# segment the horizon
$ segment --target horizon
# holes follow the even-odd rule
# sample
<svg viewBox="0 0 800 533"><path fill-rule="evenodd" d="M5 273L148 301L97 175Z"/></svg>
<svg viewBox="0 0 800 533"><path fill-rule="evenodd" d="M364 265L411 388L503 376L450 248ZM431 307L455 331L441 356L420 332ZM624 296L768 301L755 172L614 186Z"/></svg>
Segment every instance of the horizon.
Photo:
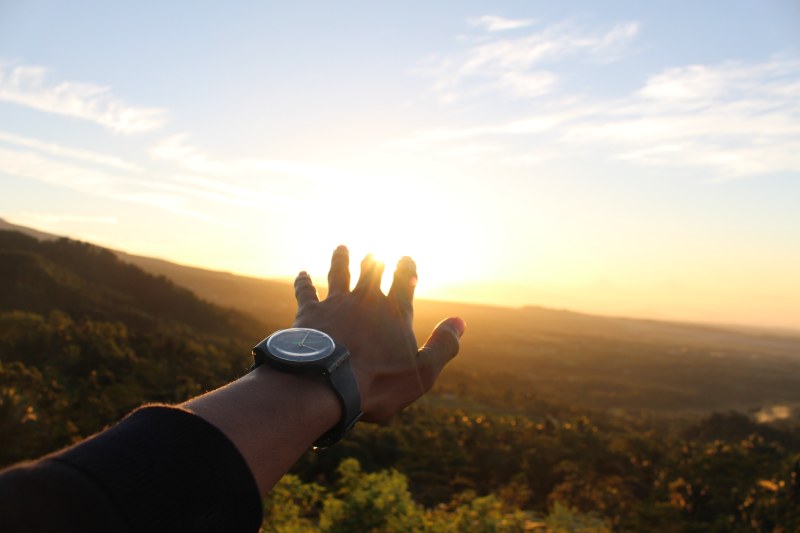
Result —
<svg viewBox="0 0 800 533"><path fill-rule="evenodd" d="M338 243L350 247L352 269L368 251L386 262L387 279L400 255L410 255L419 263L419 298L512 307L535 305L603 315L798 331L800 322L800 52L800 8L790 1L734 2L721 9L688 2L646 6L518 3L407 3L401 6L326 5L270 6L236 3L222 7L178 3L156 8L85 2L6 3L0 9L0 213L8 222L174 263L266 279L288 280L304 269L323 288L329 255Z"/></svg>
<svg viewBox="0 0 800 533"><path fill-rule="evenodd" d="M553 311L624 320L640 320L694 326L717 328L747 332L761 332L766 334L800 336L800 328L792 325L762 325L750 323L737 323L733 322L693 320L684 316L667 316L647 313L633 314L622 312L618 313L567 306L563 298L550 305L544 300L514 304L506 304L492 300L482 301L480 297L473 299L463 298L463 292L455 288L451 292L457 296L450 298L437 296L437 290L417 292L416 301L425 301L445 304L450 303L484 308L489 307L508 310L543 309ZM118 252L163 261L182 267L204 270L213 273L255 279L269 282L286 284L289 288L293 284L294 276L268 277L208 268L204 266L180 263L165 257L144 256L109 246L108 248ZM3 223L45 233L55 238L64 237L75 240L81 240L70 236L53 234L39 229L16 224L0 215L0 231L4 230ZM320 296L324 297L328 288L324 276L313 277L315 286L320 292ZM382 285L386 285L392 277L385 275ZM498 283L495 287L504 287ZM101 246L96 243L90 242L90 244ZM385 292L388 287L383 287Z"/></svg>

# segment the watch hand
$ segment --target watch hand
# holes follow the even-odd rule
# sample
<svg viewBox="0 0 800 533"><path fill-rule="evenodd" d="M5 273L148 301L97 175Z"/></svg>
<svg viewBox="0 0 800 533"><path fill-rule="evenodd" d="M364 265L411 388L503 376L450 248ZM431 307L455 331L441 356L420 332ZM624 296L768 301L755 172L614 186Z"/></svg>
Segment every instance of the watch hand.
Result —
<svg viewBox="0 0 800 533"><path fill-rule="evenodd" d="M299 344L298 343L298 347L305 347L304 343L311 333L309 330Z"/></svg>

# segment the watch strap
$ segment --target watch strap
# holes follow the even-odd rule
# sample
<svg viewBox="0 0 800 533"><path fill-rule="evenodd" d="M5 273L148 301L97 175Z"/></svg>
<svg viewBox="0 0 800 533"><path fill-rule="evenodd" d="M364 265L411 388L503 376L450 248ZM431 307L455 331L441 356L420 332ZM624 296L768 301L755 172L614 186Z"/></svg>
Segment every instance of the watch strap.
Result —
<svg viewBox="0 0 800 533"><path fill-rule="evenodd" d="M362 415L359 389L350 363L349 354L326 376L340 401L342 408L342 416L339 422L328 431L313 444L314 449L326 448L336 443L355 425Z"/></svg>

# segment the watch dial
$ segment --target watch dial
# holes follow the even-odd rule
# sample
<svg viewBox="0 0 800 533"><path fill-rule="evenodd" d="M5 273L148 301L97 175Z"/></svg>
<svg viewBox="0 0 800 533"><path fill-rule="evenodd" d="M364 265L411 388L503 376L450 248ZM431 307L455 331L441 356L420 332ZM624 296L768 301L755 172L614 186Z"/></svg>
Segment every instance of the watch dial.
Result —
<svg viewBox="0 0 800 533"><path fill-rule="evenodd" d="M297 362L316 361L324 358L332 353L336 347L332 338L321 331L305 328L293 328L279 331L270 336L267 342L267 349L272 355L288 361Z"/></svg>

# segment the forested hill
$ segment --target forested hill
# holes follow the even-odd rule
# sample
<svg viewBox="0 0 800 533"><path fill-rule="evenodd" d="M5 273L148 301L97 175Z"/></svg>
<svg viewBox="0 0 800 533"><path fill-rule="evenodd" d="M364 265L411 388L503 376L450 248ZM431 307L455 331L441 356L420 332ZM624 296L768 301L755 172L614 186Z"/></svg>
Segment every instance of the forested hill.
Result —
<svg viewBox="0 0 800 533"><path fill-rule="evenodd" d="M46 313L54 309L64 312L76 319L86 318L105 321L120 321L133 330L152 331L160 324L179 324L202 333L229 337L242 336L251 341L263 333L265 327L246 314L217 306L202 300L186 288L178 286L166 277L149 274L138 267L120 260L110 251L90 244L64 239L42 241L15 231L0 231L0 309Z"/></svg>
<svg viewBox="0 0 800 533"><path fill-rule="evenodd" d="M419 301L415 305L417 332L421 339L437 320L456 313L469 323L460 354L443 373L433 391L385 425L360 424L341 443L323 452L306 454L266 498L264 531L384 531L388 532L611 531L800 531L800 341L796 336L755 334L719 328L602 317L542 308L519 309ZM120 259L120 253L30 230L31 235L0 230L0 466L41 455L93 433L144 402L178 402L230 381L248 370L250 349L264 334L288 324L294 304L289 284L183 267L158 260L136 258L149 273Z"/></svg>
<svg viewBox="0 0 800 533"><path fill-rule="evenodd" d="M133 254L113 249L106 249L124 263L130 263L155 276L162 276L191 291L208 302L227 308L232 308L255 317L264 332L276 325L285 326L290 323L294 315L295 305L291 283L274 280L237 275L226 272L182 265L161 259ZM0 217L0 230L16 231L43 241L59 240L63 237L24 226L12 224Z"/></svg>
<svg viewBox="0 0 800 533"><path fill-rule="evenodd" d="M90 434L115 421L134 408L148 402L178 402L224 384L248 371L251 347L274 325L264 324L241 312L211 304L163 276L155 276L117 258L111 251L90 244L64 239L38 239L15 231L0 231L0 467L17 460L39 456Z"/></svg>

